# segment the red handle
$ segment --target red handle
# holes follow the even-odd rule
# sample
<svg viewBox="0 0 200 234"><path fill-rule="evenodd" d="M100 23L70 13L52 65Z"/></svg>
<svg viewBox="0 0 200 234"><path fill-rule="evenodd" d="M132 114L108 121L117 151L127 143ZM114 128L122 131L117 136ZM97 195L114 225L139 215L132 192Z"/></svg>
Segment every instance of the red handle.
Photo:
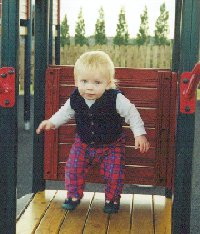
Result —
<svg viewBox="0 0 200 234"><path fill-rule="evenodd" d="M196 90L200 80L200 62L198 63L197 63L192 71L192 75L188 85L188 88L185 90L184 90L183 94L185 98L190 99L194 97L196 92Z"/></svg>
<svg viewBox="0 0 200 234"><path fill-rule="evenodd" d="M195 66L192 71L192 74L200 75L200 62L198 62Z"/></svg>

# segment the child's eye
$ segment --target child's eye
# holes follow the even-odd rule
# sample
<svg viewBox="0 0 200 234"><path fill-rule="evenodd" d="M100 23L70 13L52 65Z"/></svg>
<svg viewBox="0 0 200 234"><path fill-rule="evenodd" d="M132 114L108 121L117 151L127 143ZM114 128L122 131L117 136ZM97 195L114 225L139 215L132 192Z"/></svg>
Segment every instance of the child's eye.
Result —
<svg viewBox="0 0 200 234"><path fill-rule="evenodd" d="M81 82L85 84L86 82L87 84L87 80L81 80Z"/></svg>
<svg viewBox="0 0 200 234"><path fill-rule="evenodd" d="M100 84L102 82L98 81L95 81L95 84Z"/></svg>

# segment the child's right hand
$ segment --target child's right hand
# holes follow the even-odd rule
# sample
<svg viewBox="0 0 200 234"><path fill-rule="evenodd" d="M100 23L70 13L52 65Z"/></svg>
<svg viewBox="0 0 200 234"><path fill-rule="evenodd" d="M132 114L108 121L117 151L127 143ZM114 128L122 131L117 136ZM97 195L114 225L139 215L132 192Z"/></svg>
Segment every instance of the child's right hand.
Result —
<svg viewBox="0 0 200 234"><path fill-rule="evenodd" d="M45 120L41 122L39 126L36 130L36 133L39 134L40 134L42 130L46 130L55 129L55 125L53 124L48 120Z"/></svg>

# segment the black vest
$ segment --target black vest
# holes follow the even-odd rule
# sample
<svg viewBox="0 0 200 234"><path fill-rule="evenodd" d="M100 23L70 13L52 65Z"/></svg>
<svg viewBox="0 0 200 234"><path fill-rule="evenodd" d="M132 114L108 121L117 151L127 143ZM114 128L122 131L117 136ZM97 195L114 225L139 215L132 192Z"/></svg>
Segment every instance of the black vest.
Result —
<svg viewBox="0 0 200 234"><path fill-rule="evenodd" d="M116 99L117 95L121 91L112 89L106 91L100 98L96 100L94 104L89 108L85 102L84 98L79 93L78 89L75 89L73 93L71 94L70 99L70 103L71 107L75 112L76 130L82 141L83 142L88 144L92 143L101 144L106 144L111 143L115 141L119 138L122 133L122 117L117 113L116 108Z"/></svg>

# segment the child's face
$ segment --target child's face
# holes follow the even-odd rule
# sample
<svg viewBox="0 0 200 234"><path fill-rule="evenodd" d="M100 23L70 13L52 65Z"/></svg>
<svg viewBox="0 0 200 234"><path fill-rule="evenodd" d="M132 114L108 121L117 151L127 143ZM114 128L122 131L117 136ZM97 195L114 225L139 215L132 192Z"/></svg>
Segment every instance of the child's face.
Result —
<svg viewBox="0 0 200 234"><path fill-rule="evenodd" d="M95 100L100 98L102 96L106 89L109 89L109 84L110 84L109 80L105 78L102 74L93 72L87 72L89 73L84 72L80 75L82 76L77 77L76 84L75 84L78 88L80 94L83 98L91 100Z"/></svg>

